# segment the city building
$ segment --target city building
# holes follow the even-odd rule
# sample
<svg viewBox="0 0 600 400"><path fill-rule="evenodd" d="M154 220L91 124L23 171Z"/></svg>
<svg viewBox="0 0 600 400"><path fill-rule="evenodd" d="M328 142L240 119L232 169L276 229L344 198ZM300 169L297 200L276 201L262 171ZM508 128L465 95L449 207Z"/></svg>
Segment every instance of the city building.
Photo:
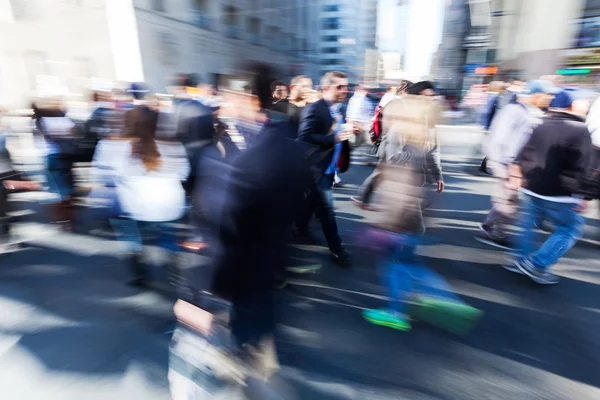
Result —
<svg viewBox="0 0 600 400"><path fill-rule="evenodd" d="M579 18L575 19L573 23L575 26L575 33L570 47L562 52L562 61L561 68L558 72L562 75L564 80L574 83L588 83L595 84L600 81L600 0L587 0Z"/></svg>
<svg viewBox="0 0 600 400"><path fill-rule="evenodd" d="M576 34L577 25L572 22L579 19L585 6L585 0L573 0L553 1L551 7L547 0L493 0L491 4L492 22L492 48L493 56L489 60L497 65L501 75L511 72L518 75L522 79L534 79L544 75L553 74L561 67L563 56L563 50L570 47Z"/></svg>
<svg viewBox="0 0 600 400"><path fill-rule="evenodd" d="M452 0L447 3L445 11L442 32L443 39L440 45L432 63L432 77L436 82L440 91L451 97L460 97L462 90L465 71L465 65L467 57L467 51L464 46L466 38L470 29L470 10L468 0Z"/></svg>
<svg viewBox="0 0 600 400"><path fill-rule="evenodd" d="M217 83L220 75L237 75L242 69L247 61L267 62L276 67L278 76L282 79L288 79L295 75L304 74L315 77L317 70L309 64L315 61L314 51L316 42L314 21L318 7L314 2L291 2L282 0L118 0L123 2L132 1L138 27L144 74L147 81L164 88L166 76L177 71L195 71L205 76L210 82Z"/></svg>
<svg viewBox="0 0 600 400"><path fill-rule="evenodd" d="M11 108L21 108L28 105L32 97L50 92L59 93L66 96L73 94L81 94L91 86L91 77L100 77L112 80L117 78L106 10L103 1L98 0L62 1L0 0L0 50L0 106Z"/></svg>
<svg viewBox="0 0 600 400"><path fill-rule="evenodd" d="M44 91L57 91L66 96L82 96L97 80L120 81L146 81L158 91L164 91L169 76L177 72L198 72L210 82L217 83L222 75L238 75L250 61L266 62L275 66L277 76L283 80L302 73L317 79L321 72L318 52L320 5L315 1L293 2L282 0L65 0L57 1L35 0L0 0L0 32L5 40L0 41L0 103L9 107L25 105L30 98Z"/></svg>
<svg viewBox="0 0 600 400"><path fill-rule="evenodd" d="M333 70L339 70L348 73L350 82L354 83L367 80L371 81L376 79L378 60L376 41L377 35L377 0L321 0L319 16L320 25L319 30L320 34L317 47L320 61L320 74Z"/></svg>

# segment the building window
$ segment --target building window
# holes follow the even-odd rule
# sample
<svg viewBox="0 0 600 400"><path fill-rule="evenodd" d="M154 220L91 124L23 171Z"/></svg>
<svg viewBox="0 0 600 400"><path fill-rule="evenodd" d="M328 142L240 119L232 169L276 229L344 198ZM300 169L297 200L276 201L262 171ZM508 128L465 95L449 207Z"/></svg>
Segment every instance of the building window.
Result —
<svg viewBox="0 0 600 400"><path fill-rule="evenodd" d="M327 5L323 6L323 11L326 12L335 12L339 11L339 6L337 5Z"/></svg>
<svg viewBox="0 0 600 400"><path fill-rule="evenodd" d="M38 76L46 75L46 69L45 56L42 52L36 51L26 51L23 56L25 67L29 81L30 89L35 89L37 85Z"/></svg>
<svg viewBox="0 0 600 400"><path fill-rule="evenodd" d="M152 2L152 8L154 11L161 12L165 12L166 10L165 8L165 4L164 0L151 0Z"/></svg>
<svg viewBox="0 0 600 400"><path fill-rule="evenodd" d="M234 26L238 25L237 21L238 15L239 12L237 8L232 6L224 6L223 9L223 23L228 26Z"/></svg>
<svg viewBox="0 0 600 400"><path fill-rule="evenodd" d="M34 4L33 5L31 0L10 0L10 4L12 11L13 18L16 20L22 20L31 19L32 11L36 8Z"/></svg>
<svg viewBox="0 0 600 400"><path fill-rule="evenodd" d="M203 15L207 15L209 13L208 0L194 0L194 7L197 12Z"/></svg>
<svg viewBox="0 0 600 400"><path fill-rule="evenodd" d="M162 63L166 65L171 65L176 64L178 55L177 48L177 42L175 38L172 34L164 32L158 33L158 41L159 57Z"/></svg>
<svg viewBox="0 0 600 400"><path fill-rule="evenodd" d="M323 36L322 38L322 41L327 42L338 42L339 36L335 35L331 35L327 36Z"/></svg>
<svg viewBox="0 0 600 400"><path fill-rule="evenodd" d="M260 34L261 26L261 21L259 18L255 17L249 17L247 21L247 31L249 34L258 35Z"/></svg>
<svg viewBox="0 0 600 400"><path fill-rule="evenodd" d="M322 53L327 54L336 54L340 52L340 48L338 47L326 47L322 49Z"/></svg>
<svg viewBox="0 0 600 400"><path fill-rule="evenodd" d="M340 65L344 64L342 60L338 59L324 59L326 60L322 60L322 65L329 65L327 66L336 65Z"/></svg>
<svg viewBox="0 0 600 400"><path fill-rule="evenodd" d="M324 18L322 22L322 28L325 29L339 29L340 24L339 23L339 18Z"/></svg>

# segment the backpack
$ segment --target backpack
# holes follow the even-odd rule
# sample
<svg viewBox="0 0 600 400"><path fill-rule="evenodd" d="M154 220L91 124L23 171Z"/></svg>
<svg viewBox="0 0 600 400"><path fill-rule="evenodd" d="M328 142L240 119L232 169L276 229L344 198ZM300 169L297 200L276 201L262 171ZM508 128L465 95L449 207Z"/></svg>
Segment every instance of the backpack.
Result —
<svg viewBox="0 0 600 400"><path fill-rule="evenodd" d="M374 145L379 145L381 141L382 123L383 116L382 112L383 108L379 105L377 105L374 112L374 116L372 122L371 128L369 132L369 136L371 141Z"/></svg>

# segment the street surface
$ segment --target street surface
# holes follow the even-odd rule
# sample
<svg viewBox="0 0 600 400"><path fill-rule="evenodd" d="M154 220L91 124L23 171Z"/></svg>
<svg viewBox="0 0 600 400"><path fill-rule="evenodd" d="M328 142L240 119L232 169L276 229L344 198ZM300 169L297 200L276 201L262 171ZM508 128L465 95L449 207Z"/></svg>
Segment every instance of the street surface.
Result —
<svg viewBox="0 0 600 400"><path fill-rule="evenodd" d="M332 264L324 247L306 246L297 249L299 258L324 264L318 273L295 276L288 288L281 292L281 328L277 338L282 378L295 391L298 399L314 400L437 399L551 400L568 399L600 399L600 292L598 204L592 204L584 238L554 269L563 279L554 287L538 287L526 278L509 273L500 267L506 254L472 240L478 224L490 208L491 179L478 173L477 147L480 139L473 128L445 127L441 129L446 188L428 211L428 235L437 240L418 249L423 262L443 275L465 301L485 312L481 321L467 336L460 338L418 321L408 333L367 324L360 316L361 309L381 306L385 295L378 281L376 259L356 246L355 236L378 215L355 208L349 198L373 168L356 164L342 177L346 186L334 191L341 234L354 258L354 267L346 270ZM0 398L10 400L139 400L169 400L167 375L169 332L173 325L171 309L174 299L163 290L142 293L123 284L128 275L115 241L99 228L90 233L63 233L32 218L18 227L18 234L30 241L31 247L0 257ZM199 256L187 256L190 266L203 263ZM160 254L153 252L147 256L154 264L160 264ZM314 232L324 246L325 240L315 222ZM359 163L368 159L360 155L354 158Z"/></svg>

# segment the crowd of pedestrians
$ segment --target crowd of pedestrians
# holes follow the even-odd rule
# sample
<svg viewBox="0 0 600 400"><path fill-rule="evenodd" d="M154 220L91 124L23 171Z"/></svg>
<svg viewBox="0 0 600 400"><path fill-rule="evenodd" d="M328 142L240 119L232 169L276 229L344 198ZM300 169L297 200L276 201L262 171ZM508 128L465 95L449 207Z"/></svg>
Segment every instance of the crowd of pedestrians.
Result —
<svg viewBox="0 0 600 400"><path fill-rule="evenodd" d="M374 108L365 87L357 86L348 102L349 79L344 72L326 72L315 90L312 80L302 75L291 79L290 85L271 79L269 67L261 66L250 72L244 91L224 90L218 93L197 74L175 74L168 83L169 100L158 97L143 83L133 83L125 90L96 91L92 97L93 111L84 123L71 119L57 96L34 100L30 121L35 140L44 151L46 178L41 184L14 169L4 134L0 138L0 235L10 243L9 193L21 190L40 190L42 186L55 196L48 206L52 222L69 231L75 226L74 199L79 195L73 177L73 163L89 161L95 185L86 197L103 204L102 216L111 226L131 270L131 286L152 288L152 271L144 264L144 245L155 242L170 254L166 265L180 298L175 315L186 329L206 334L207 326L218 323L210 304L226 301L235 357L262 379L274 372L272 335L277 321L275 290L285 284L288 272L285 268L290 243L300 240L315 241L309 228L313 215L318 219L333 261L346 269L353 263L337 227L333 191L339 175L348 170L353 150L371 138L380 161L351 201L362 209L380 211L380 220L364 233L364 241L381 262L381 279L390 300L381 308L362 312L368 322L401 330L411 329L410 317L431 318L437 313L454 317L453 330L465 333L482 313L461 300L442 276L417 261L414 249L426 238L426 210L434 191L441 195L445 188L437 130L441 108L432 81L402 82L391 88ZM598 197L598 104L592 107L579 90L562 89L544 80L493 85L488 93L482 123L486 133L484 171L491 170L495 180L491 210L482 223L477 241L510 250L505 269L525 275L540 284L556 284L560 279L549 270L581 238L587 201ZM181 251L201 252L211 258L209 280L200 282L182 273L178 256ZM534 249L534 230L552 223L553 231L539 249ZM185 219L193 228L185 237L173 229L174 223ZM522 229L518 239L510 237L507 229L516 223ZM188 383L183 367L173 373ZM174 338L181 341L185 331L180 329Z"/></svg>

